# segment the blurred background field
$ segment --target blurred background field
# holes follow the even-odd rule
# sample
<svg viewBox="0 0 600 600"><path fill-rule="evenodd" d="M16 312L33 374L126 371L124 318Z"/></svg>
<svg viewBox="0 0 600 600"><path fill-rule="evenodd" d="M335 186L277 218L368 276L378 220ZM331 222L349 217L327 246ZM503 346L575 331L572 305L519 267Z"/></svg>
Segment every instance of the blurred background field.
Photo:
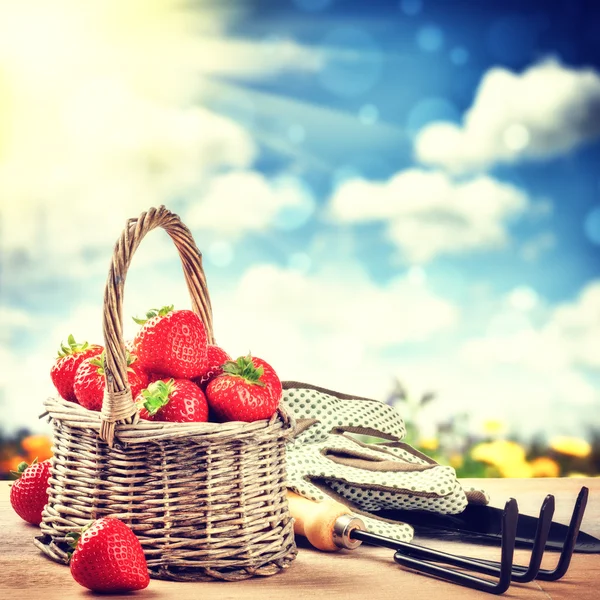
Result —
<svg viewBox="0 0 600 600"><path fill-rule="evenodd" d="M113 246L127 219L154 205L166 204L189 226L201 250L213 305L216 340L233 356L251 352L273 364L280 377L395 403L409 425L409 441L467 476L563 476L599 473L600 389L600 27L600 11L593 0L229 0L89 0L0 0L0 470L4 476L17 460L48 452L49 425L39 418L44 398L53 392L48 374L60 343L73 333L77 340L100 344L103 288ZM125 298L125 337L134 333L132 317L160 305L189 306L178 258L167 235L153 231L141 244L128 275Z"/></svg>
<svg viewBox="0 0 600 600"><path fill-rule="evenodd" d="M425 414L428 406L436 402L435 394L429 392L418 398L411 397L399 381L385 401L395 407L404 415L407 432L406 441L441 464L453 466L459 477L507 477L520 478L543 477L587 477L600 475L600 430L589 429L586 438L563 436L548 437L541 435L525 440L520 440L510 436L506 423L496 420L482 421L478 430L474 431L468 413L457 414L444 422L435 423L430 414ZM0 478L10 478L11 474L23 460L30 463L36 458L41 461L52 456L51 438L43 434L32 434L25 428L13 433L10 437L0 436ZM366 442L377 442L376 438L368 438Z"/></svg>

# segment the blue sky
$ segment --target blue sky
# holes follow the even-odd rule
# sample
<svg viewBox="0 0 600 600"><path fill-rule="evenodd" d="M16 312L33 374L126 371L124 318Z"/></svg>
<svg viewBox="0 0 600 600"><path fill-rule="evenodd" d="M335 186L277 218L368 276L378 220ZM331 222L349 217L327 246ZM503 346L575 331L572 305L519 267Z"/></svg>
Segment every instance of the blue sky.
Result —
<svg viewBox="0 0 600 600"><path fill-rule="evenodd" d="M72 0L55 0L33 11L0 0L0 135L1 352L0 396L6 427L44 428L34 417L50 387L47 375L57 345L70 334L101 342L101 298L111 249L127 218L161 202L182 216L202 250L213 302L217 340L233 355L251 350L273 364L281 376L383 399L397 376L413 394L434 388L439 398L425 418L432 422L462 410L471 413L474 427L485 418L503 418L515 433L585 433L589 423L599 427L600 253L600 18L590 2L483 2L443 0L361 2L317 0L241 3L228 12L203 1L184 11L174 2L92 2L87 10ZM176 254L159 232L143 242L127 282L126 314L138 314L160 302L184 307L187 301ZM51 15L43 32L36 27L40 9Z"/></svg>

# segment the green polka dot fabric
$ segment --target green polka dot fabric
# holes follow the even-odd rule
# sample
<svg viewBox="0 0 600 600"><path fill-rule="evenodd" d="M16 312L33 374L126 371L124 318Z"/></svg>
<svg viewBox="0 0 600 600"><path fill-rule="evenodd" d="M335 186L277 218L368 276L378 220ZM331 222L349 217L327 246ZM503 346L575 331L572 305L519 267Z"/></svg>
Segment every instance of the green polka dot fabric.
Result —
<svg viewBox="0 0 600 600"><path fill-rule="evenodd" d="M318 421L301 435L302 441L307 443L320 441L327 438L330 433L342 429L368 427L377 431L386 439L401 440L406 434L405 424L394 408L379 401L364 399L341 398L316 388L284 388L282 401L286 410L296 419L310 418Z"/></svg>
<svg viewBox="0 0 600 600"><path fill-rule="evenodd" d="M457 514L463 510L469 501L488 503L485 492L471 488L464 490L457 478L453 468L441 465L401 441L406 433L403 421L395 408L378 401L351 397L305 384L284 382L282 406L298 423L296 436L286 447L287 471L287 485L293 491L314 501L322 501L329 497L345 504L362 518L370 531L405 541L412 539L412 528L406 524L375 519L371 513L385 509L405 509L426 510L443 514ZM366 444L352 437L352 433L365 433L386 439L386 443Z"/></svg>

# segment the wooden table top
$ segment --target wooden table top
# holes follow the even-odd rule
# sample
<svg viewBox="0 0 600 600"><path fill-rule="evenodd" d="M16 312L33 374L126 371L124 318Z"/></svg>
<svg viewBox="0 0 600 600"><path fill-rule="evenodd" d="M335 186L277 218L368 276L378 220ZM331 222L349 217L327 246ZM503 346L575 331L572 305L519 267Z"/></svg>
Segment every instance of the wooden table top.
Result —
<svg viewBox="0 0 600 600"><path fill-rule="evenodd" d="M133 595L111 597L135 598L150 600L164 598L191 599L251 599L270 600L314 598L318 593L326 594L327 598L412 599L442 598L446 600L490 597L480 592L413 572L394 564L392 550L362 546L355 550L330 554L320 553L299 542L299 555L290 568L274 576L231 583L225 582L180 583L152 580L148 588ZM74 598L90 598L95 595L80 586L71 577L68 567L55 563L38 551L31 541L39 529L25 523L13 511L9 502L9 482L0 482L0 598L14 600L68 600ZM502 507L509 497L516 497L521 513L536 515L546 494L551 493L556 497L555 521L568 523L577 494L583 484L590 488L590 495L581 530L600 538L600 478L590 479L506 479L466 480L474 485L482 485L491 493L493 506ZM575 554L566 577L556 582L535 581L527 584L513 583L505 594L505 598L594 600L600 597L600 554ZM428 539L423 545L454 553L493 559L499 559L499 548ZM554 568L558 554L548 552L544 558L543 568ZM515 562L527 563L528 552L518 549Z"/></svg>

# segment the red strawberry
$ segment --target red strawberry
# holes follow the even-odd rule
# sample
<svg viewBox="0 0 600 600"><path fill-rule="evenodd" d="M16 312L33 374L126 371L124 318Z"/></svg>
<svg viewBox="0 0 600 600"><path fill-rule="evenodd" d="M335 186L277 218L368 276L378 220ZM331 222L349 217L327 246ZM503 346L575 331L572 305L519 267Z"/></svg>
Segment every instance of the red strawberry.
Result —
<svg viewBox="0 0 600 600"><path fill-rule="evenodd" d="M227 361L231 361L231 357L221 348L215 345L208 345L207 350L207 366L206 368L199 377L193 379L194 382L201 387L204 391L209 381L223 372L223 366Z"/></svg>
<svg viewBox="0 0 600 600"><path fill-rule="evenodd" d="M50 461L48 460L38 463L36 458L29 467L26 462L20 463L15 474L20 478L11 486L10 497L10 502L14 509L21 518L30 523L36 525L40 524L42 520L42 512L48 501L48 492L50 473Z"/></svg>
<svg viewBox="0 0 600 600"><path fill-rule="evenodd" d="M209 406L220 421L244 421L249 422L269 418L275 413L281 397L282 389L281 383L277 375L271 366L261 359L249 356L226 362L223 368L223 373L212 380L207 386L206 393Z"/></svg>
<svg viewBox="0 0 600 600"><path fill-rule="evenodd" d="M77 402L73 387L76 371L83 360L97 355L101 353L103 349L100 345L90 345L86 342L82 344L77 344L72 334L68 336L68 346L62 344L58 352L58 357L50 372L51 378L53 383L61 397L68 401Z"/></svg>
<svg viewBox="0 0 600 600"><path fill-rule="evenodd" d="M143 589L149 585L149 575L146 561L141 544L131 529L124 522L112 517L105 517L95 521L84 527L81 533L68 534L72 539L71 545L75 546L70 563L71 574L80 585L96 592L119 593Z"/></svg>
<svg viewBox="0 0 600 600"><path fill-rule="evenodd" d="M84 360L78 369L75 378L74 388L77 399L81 405L90 410L101 411L105 388L104 365L104 354L98 356ZM148 374L142 369L139 361L135 355L127 353L128 367L128 379L133 399L143 390L148 385Z"/></svg>
<svg viewBox="0 0 600 600"><path fill-rule="evenodd" d="M198 377L207 367L207 335L205 327L199 316L189 310L179 310L175 312L172 306L158 310L154 309L147 313L147 320L133 319L143 325L134 340L134 344L141 363L144 369L149 372L157 372L169 377L180 378L189 378Z"/></svg>
<svg viewBox="0 0 600 600"><path fill-rule="evenodd" d="M208 418L208 405L204 394L200 388L191 381L183 379L163 379L150 384L147 389L142 391L136 401L141 408L140 417L147 420L179 422L206 422Z"/></svg>

